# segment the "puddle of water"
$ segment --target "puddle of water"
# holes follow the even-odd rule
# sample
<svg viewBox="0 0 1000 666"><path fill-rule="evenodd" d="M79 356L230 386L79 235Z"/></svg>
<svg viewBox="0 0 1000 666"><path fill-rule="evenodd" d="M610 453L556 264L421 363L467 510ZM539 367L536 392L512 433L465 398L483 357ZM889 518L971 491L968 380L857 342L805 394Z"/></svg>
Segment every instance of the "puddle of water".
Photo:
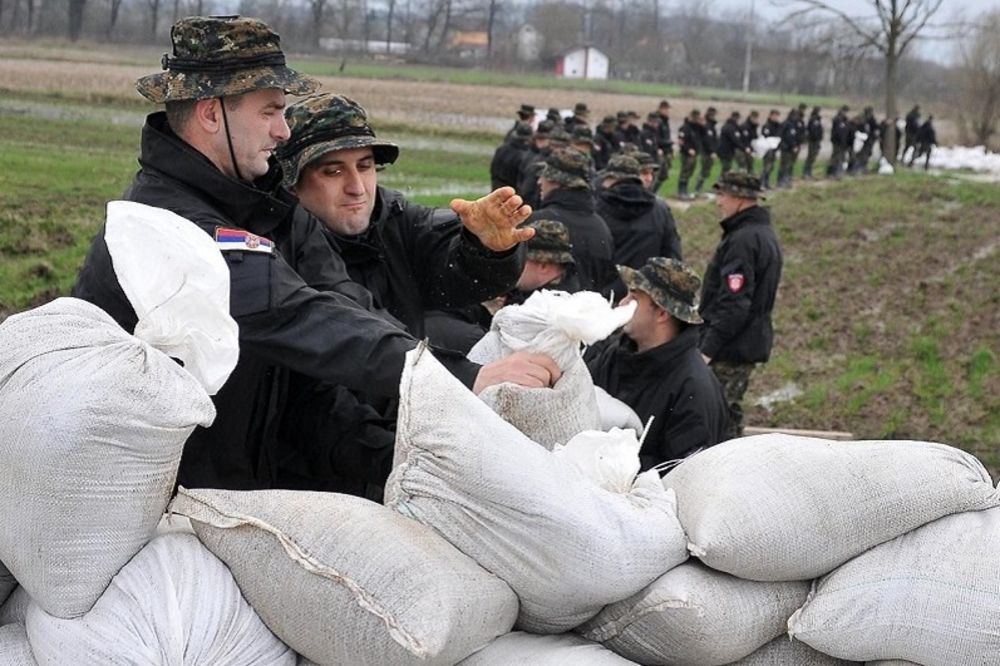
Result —
<svg viewBox="0 0 1000 666"><path fill-rule="evenodd" d="M774 405L785 402L789 402L803 395L803 391L798 385L793 382L788 382L783 386L776 390L766 395L761 397L756 401L756 405L760 406L769 411L771 410Z"/></svg>

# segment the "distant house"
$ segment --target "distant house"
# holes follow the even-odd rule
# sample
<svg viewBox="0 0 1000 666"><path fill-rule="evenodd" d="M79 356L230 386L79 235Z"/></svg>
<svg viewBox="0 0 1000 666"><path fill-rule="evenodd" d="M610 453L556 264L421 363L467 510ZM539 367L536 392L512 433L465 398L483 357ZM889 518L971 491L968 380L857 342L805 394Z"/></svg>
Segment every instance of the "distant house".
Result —
<svg viewBox="0 0 1000 666"><path fill-rule="evenodd" d="M598 49L591 46L581 46L569 50L556 58L555 75L567 78L592 79L607 79L609 71L609 61L608 56Z"/></svg>
<svg viewBox="0 0 1000 666"><path fill-rule="evenodd" d="M450 50L454 53L466 58L484 58L488 52L489 46L489 34L485 31L456 31L451 35L450 46Z"/></svg>

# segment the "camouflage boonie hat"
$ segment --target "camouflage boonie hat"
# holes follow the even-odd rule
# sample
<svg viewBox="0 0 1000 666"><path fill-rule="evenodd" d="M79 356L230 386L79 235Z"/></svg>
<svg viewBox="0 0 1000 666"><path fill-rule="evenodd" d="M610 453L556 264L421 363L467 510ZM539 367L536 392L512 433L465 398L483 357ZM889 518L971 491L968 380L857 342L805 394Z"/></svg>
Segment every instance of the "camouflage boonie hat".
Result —
<svg viewBox="0 0 1000 666"><path fill-rule="evenodd" d="M571 136L562 125L555 125L550 131L548 135L550 141L562 146L568 145L571 139Z"/></svg>
<svg viewBox="0 0 1000 666"><path fill-rule="evenodd" d="M164 71L139 78L136 84L137 91L152 102L159 103L237 95L261 89L275 88L294 95L305 95L319 88L319 82L286 67L279 36L259 19L235 17L189 17L178 21L170 28L174 55L164 54L161 64Z"/></svg>
<svg viewBox="0 0 1000 666"><path fill-rule="evenodd" d="M526 122L517 122L514 131L514 136L524 139L530 138L534 132L530 124Z"/></svg>
<svg viewBox="0 0 1000 666"><path fill-rule="evenodd" d="M637 181L640 179L640 172L641 166L636 156L620 153L611 157L606 168L598 172L598 176L603 180L607 178L614 178L620 181L630 179Z"/></svg>
<svg viewBox="0 0 1000 666"><path fill-rule="evenodd" d="M622 265L617 266L618 272L628 289L641 291L649 295L653 302L679 320L692 324L699 324L703 321L699 313L701 280L695 272L681 261L672 258L652 257L638 270Z"/></svg>
<svg viewBox="0 0 1000 666"><path fill-rule="evenodd" d="M572 264L576 263L571 253L572 248L568 228L561 222L554 220L542 219L534 221L529 226L535 230L535 236L526 242L526 258L533 261L544 263Z"/></svg>
<svg viewBox="0 0 1000 666"><path fill-rule="evenodd" d="M540 170L539 177L554 181L569 189L592 189L589 182L590 168L590 157L574 149L557 149L550 154Z"/></svg>
<svg viewBox="0 0 1000 666"><path fill-rule="evenodd" d="M288 141L278 147L276 155L282 167L284 186L290 187L296 184L302 171L311 163L329 152L347 149L371 147L377 165L392 164L399 156L399 147L392 143L378 140L369 122L365 109L349 97L328 93L324 93L307 98L285 108L285 116L291 132Z"/></svg>
<svg viewBox="0 0 1000 666"><path fill-rule="evenodd" d="M760 179L743 172L734 172L730 171L722 175L719 180L713 187L720 192L747 199L754 199L763 198L761 195L762 188Z"/></svg>
<svg viewBox="0 0 1000 666"><path fill-rule="evenodd" d="M639 163L640 171L655 170L659 170L660 166L655 157L643 151L639 151L635 156Z"/></svg>

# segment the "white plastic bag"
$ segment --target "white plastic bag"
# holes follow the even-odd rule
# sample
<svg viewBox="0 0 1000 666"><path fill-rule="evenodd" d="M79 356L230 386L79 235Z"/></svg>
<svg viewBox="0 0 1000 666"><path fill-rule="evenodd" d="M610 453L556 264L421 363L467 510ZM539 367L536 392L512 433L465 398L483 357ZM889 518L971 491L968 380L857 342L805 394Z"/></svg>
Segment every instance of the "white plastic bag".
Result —
<svg viewBox="0 0 1000 666"><path fill-rule="evenodd" d="M552 452L555 457L576 468L583 475L595 482L599 487L612 492L623 494L629 492L640 469L639 452L640 446L635 431L613 428L610 432L594 431L585 431L578 434L564 445L555 447Z"/></svg>
<svg viewBox="0 0 1000 666"><path fill-rule="evenodd" d="M856 153L860 152L868 138L868 134L864 132L857 131L854 136L853 145L853 152Z"/></svg>
<svg viewBox="0 0 1000 666"><path fill-rule="evenodd" d="M230 285L229 270L216 244L206 233L189 221L170 211L134 202L112 201L107 204L106 241L116 275L138 318L134 335L166 354L183 362L185 369L198 379L210 396L216 394L235 367L238 357L238 326L229 313Z"/></svg>
<svg viewBox="0 0 1000 666"><path fill-rule="evenodd" d="M780 137L774 136L762 136L753 140L751 145L754 153L757 157L763 157L767 153L778 148L780 141Z"/></svg>
<svg viewBox="0 0 1000 666"><path fill-rule="evenodd" d="M613 428L632 429L637 432L642 432L644 428L641 420L632 408L620 400L612 396L605 390L598 386L594 386L600 419L600 430L608 431Z"/></svg>

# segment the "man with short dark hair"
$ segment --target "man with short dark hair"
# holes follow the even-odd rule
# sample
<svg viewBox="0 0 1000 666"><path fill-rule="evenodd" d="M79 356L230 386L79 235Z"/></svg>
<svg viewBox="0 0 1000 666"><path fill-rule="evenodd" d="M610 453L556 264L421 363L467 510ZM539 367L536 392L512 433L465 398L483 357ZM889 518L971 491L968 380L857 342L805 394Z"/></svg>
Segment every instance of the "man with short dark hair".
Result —
<svg viewBox="0 0 1000 666"><path fill-rule="evenodd" d="M707 108L702 126L701 139L701 146L700 169L695 188L696 194L700 194L705 183L710 177L718 152L717 108L711 106Z"/></svg>
<svg viewBox="0 0 1000 666"><path fill-rule="evenodd" d="M526 104L522 104L516 113L517 117L514 124L505 136L504 140L505 142L511 138L516 132L520 124L526 124L530 127L532 126L535 114L535 107L532 105Z"/></svg>
<svg viewBox="0 0 1000 666"><path fill-rule="evenodd" d="M670 126L670 119L669 115L671 106L668 100L660 100L657 111L660 120L658 143L660 162L660 169L655 183L652 189L654 192L658 192L663 183L668 179L673 160L673 145Z"/></svg>
<svg viewBox="0 0 1000 666"><path fill-rule="evenodd" d="M739 125L740 115L739 111L733 111L720 130L718 149L718 153L721 163L721 173L729 172L734 159L738 158L743 151L741 133ZM742 168L742 158L736 167Z"/></svg>
<svg viewBox="0 0 1000 666"><path fill-rule="evenodd" d="M565 124L566 131L571 135L577 127L585 127L590 129L589 116L590 110L585 102L579 102L574 106L573 115L566 119Z"/></svg>
<svg viewBox="0 0 1000 666"><path fill-rule="evenodd" d="M528 123L523 122L517 124L513 133L509 135L503 144L496 149L490 166L491 188L495 189L507 186L516 188L520 175L521 163L529 149L533 131Z"/></svg>
<svg viewBox="0 0 1000 666"><path fill-rule="evenodd" d="M824 132L822 123L822 119L820 114L821 110L819 106L815 106L810 115L806 129L807 153L803 169L803 178L813 179L813 167L818 155L823 137Z"/></svg>
<svg viewBox="0 0 1000 666"><path fill-rule="evenodd" d="M694 108L685 120L678 132L678 146L681 159L681 169L678 182L678 198L682 200L689 200L694 198L688 191L688 185L697 165L698 157L703 150L702 145L703 128L700 110Z"/></svg>

